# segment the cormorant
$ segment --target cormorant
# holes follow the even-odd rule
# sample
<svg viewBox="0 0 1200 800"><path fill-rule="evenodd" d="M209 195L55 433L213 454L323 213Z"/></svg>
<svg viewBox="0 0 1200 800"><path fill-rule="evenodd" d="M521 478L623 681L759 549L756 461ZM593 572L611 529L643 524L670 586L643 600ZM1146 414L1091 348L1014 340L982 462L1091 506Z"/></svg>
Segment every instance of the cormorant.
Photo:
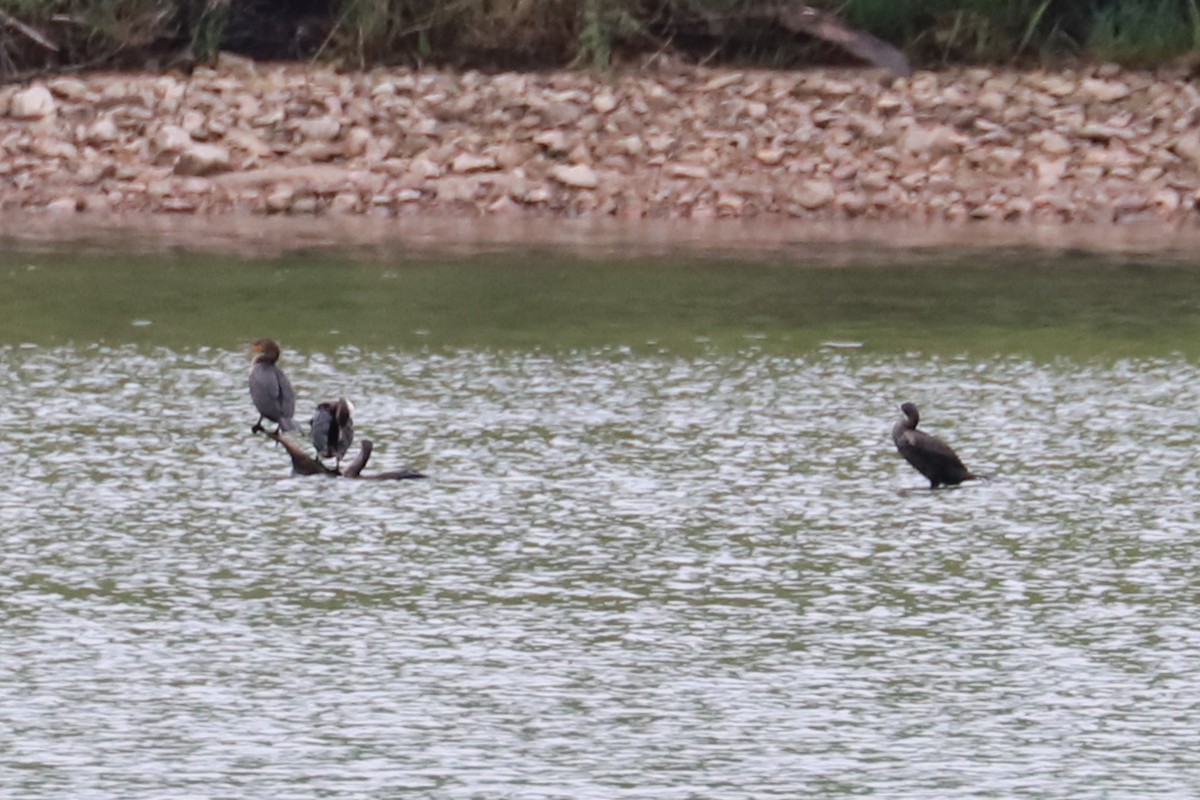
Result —
<svg viewBox="0 0 1200 800"><path fill-rule="evenodd" d="M251 348L255 355L249 377L249 388L252 399L261 416L251 430L255 433L263 431L262 422L264 418L278 423L277 433L298 430L298 426L294 419L295 407L295 394L288 378L277 365L280 354L280 347L273 339L265 338L252 343Z"/></svg>
<svg viewBox="0 0 1200 800"><path fill-rule="evenodd" d="M324 402L318 404L311 422L311 433L313 445L320 458L335 458L340 470L340 462L344 457L353 438L352 404L344 398L339 398L336 403Z"/></svg>
<svg viewBox="0 0 1200 800"><path fill-rule="evenodd" d="M892 433L894 442L899 452L912 466L929 480L932 490L940 485L953 486L978 477L968 470L951 447L939 438L918 430L919 412L914 404L907 402L899 406L906 417L894 425Z"/></svg>

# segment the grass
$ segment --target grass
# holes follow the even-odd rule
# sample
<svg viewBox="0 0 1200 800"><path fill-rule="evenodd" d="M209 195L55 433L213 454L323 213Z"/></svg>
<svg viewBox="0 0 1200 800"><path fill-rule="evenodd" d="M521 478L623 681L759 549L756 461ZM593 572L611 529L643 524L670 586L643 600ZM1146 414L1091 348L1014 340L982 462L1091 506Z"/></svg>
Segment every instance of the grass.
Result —
<svg viewBox="0 0 1200 800"><path fill-rule="evenodd" d="M627 56L639 58L667 48L697 60L752 60L767 66L792 66L836 54L771 28L766 13L778 0L294 0L285 4L269 0L0 0L0 10L55 43L56 54L14 25L0 25L0 70L11 73L57 65L110 65L146 63L167 53L184 52L203 62L225 48L264 58L310 58L359 68L395 63L509 67L570 66L604 70ZM904 48L917 65L1031 62L1078 58L1150 67L1200 49L1200 0L806 0L810 4L841 13L849 23Z"/></svg>

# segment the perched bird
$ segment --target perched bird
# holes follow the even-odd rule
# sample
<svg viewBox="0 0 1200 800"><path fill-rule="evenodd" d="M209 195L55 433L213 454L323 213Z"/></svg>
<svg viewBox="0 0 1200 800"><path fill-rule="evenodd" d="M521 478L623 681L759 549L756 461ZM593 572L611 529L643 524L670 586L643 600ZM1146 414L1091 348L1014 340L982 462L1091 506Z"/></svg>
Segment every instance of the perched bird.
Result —
<svg viewBox="0 0 1200 800"><path fill-rule="evenodd" d="M906 417L894 425L892 433L894 442L899 452L912 466L929 480L932 490L940 485L953 486L978 477L967 469L952 448L939 438L918 430L919 412L914 404L907 402L899 406Z"/></svg>
<svg viewBox="0 0 1200 800"><path fill-rule="evenodd" d="M295 407L295 394L288 378L277 365L280 354L280 347L273 339L265 338L252 343L251 349L255 354L249 376L249 388L252 399L261 416L251 430L255 433L263 431L263 418L278 423L277 433L300 429L294 419Z"/></svg>
<svg viewBox="0 0 1200 800"><path fill-rule="evenodd" d="M344 457L353 439L353 422L352 417L353 405L344 398L339 398L336 403L324 402L318 404L311 421L312 444L321 458L335 458L340 470L340 462Z"/></svg>

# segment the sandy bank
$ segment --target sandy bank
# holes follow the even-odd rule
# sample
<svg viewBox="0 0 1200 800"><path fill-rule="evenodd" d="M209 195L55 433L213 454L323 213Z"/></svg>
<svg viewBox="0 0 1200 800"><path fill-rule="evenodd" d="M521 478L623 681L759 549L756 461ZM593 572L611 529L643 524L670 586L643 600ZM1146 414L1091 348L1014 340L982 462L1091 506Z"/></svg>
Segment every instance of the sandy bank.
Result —
<svg viewBox="0 0 1200 800"><path fill-rule="evenodd" d="M979 69L919 74L892 82L871 71L753 72L669 66L645 72L600 76L579 73L501 74L395 71L343 74L326 69L225 59L217 69L198 69L194 75L99 74L61 77L0 90L0 210L94 215L136 213L399 217L424 217L439 213L503 218L743 219L840 223L970 221L1039 224L1118 222L1192 227L1200 198L1200 94L1190 82L1102 66L1085 72L1029 73Z"/></svg>

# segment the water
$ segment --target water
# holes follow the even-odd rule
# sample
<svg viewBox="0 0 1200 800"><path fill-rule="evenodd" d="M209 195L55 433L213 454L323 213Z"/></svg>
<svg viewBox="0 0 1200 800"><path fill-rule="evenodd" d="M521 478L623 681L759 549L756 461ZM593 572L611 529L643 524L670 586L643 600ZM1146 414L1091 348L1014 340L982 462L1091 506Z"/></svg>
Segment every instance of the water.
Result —
<svg viewBox="0 0 1200 800"><path fill-rule="evenodd" d="M666 263L561 263L547 253L446 262L315 257L253 263L188 256L116 259L42 252L8 255L0 332L8 473L0 504L0 754L2 794L25 798L435 797L439 798L1190 797L1200 782L1200 635L1195 622L1197 438L1200 386L1195 350L1200 274L1184 267L1061 257L955 268L944 263L828 268L769 261ZM368 471L415 466L432 479L400 483L291 478L283 453L251 434L244 342L267 333L280 337L303 416L317 400L345 393L357 403L357 431L377 443ZM922 406L922 423L993 480L935 492L893 452L888 433L905 398Z"/></svg>

